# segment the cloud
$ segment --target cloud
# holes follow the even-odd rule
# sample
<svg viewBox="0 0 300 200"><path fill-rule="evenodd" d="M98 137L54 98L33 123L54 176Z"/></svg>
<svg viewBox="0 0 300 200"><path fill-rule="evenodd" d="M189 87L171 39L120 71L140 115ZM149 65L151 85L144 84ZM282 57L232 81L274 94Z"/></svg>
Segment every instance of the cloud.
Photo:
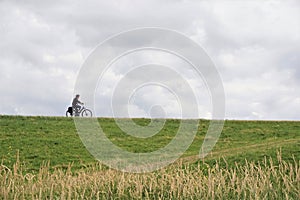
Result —
<svg viewBox="0 0 300 200"><path fill-rule="evenodd" d="M119 32L139 27L160 27L172 29L183 33L204 47L214 62L222 77L226 95L226 118L243 119L294 119L299 120L300 99L299 82L300 78L299 55L300 49L299 2L295 0L285 1L193 1L187 0L169 1L137 1L99 1L93 0L83 1L11 1L5 0L0 2L1 17L0 22L0 70L0 89L3 101L0 106L0 114L48 115L63 115L66 108L71 100L76 77L82 63L97 44ZM212 109L210 104L209 95L203 83L198 81L183 63L165 54L157 54L145 51L143 55L128 57L115 66L114 70L108 73L104 85L106 90L99 94L103 103L99 105L98 115L112 115L106 108L109 103L110 88L120 80L128 68L139 63L146 63L152 59L170 66L174 66L196 90L201 91L198 97L200 117L209 117ZM149 100L144 93L140 93L140 103L131 105L131 114L142 115L149 112ZM167 96L167 92L161 92L163 103L169 102L172 106L172 98ZM138 42L134 40L120 45L126 46ZM121 106L127 109L127 105L123 104ZM169 116L177 114L172 112Z"/></svg>

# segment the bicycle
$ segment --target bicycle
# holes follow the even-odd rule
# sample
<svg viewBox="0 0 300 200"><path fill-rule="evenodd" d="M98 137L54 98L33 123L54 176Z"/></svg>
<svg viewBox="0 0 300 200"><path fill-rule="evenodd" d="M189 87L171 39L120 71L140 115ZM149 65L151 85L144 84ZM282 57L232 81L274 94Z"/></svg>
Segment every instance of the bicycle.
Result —
<svg viewBox="0 0 300 200"><path fill-rule="evenodd" d="M80 109L76 111L76 110L72 108L74 107L68 107L67 111L66 112L66 117L72 117L74 114L75 118L77 116L88 117L92 117L92 115L93 115L91 110L88 109L83 106L82 105Z"/></svg>

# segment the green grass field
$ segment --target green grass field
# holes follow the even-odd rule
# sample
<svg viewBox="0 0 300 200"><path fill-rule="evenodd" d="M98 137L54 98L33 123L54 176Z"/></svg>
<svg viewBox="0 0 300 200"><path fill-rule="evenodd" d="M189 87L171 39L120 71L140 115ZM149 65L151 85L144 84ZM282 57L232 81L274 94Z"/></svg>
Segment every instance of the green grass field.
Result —
<svg viewBox="0 0 300 200"><path fill-rule="evenodd" d="M300 121L225 121L224 128L218 141L212 152L202 160L198 160L198 154L209 124L209 120L200 120L197 134L192 144L177 163L162 170L167 175L170 169L170 177L177 176L178 171L174 174L173 167L178 165L182 168L189 166L191 175L195 173L194 168L199 173L204 173L200 177L208 181L207 177L212 169L224 176L224 189L228 181L221 169L225 169L235 174L239 171L244 172L243 166L251 165L258 169L261 163L265 162L265 168L260 170L271 169L278 164L278 170L285 169L284 167L280 168L281 160L292 167L289 171L293 169L297 178L291 177L290 182L292 186L296 180L296 188L291 187L292 192L288 192L283 189L279 189L281 182L273 186L274 192L282 192L282 197L290 199L296 199L300 196L299 187L300 173L299 169L300 151ZM116 178L111 183L116 183L120 177L125 175L116 171L112 173L106 166L95 167L99 165L85 148L77 134L73 119L61 117L34 117L12 116L0 116L0 154L3 166L7 169L13 169L21 171L19 175L26 177L31 175L37 178L34 184L38 183L38 174L44 173L41 169L47 168L48 173L60 173L62 177L70 173L77 177L83 171L90 173L102 173ZM146 139L136 138L127 135L118 128L113 119L105 118L98 118L99 122L107 136L113 143L128 151L135 152L150 152L168 144L178 129L179 120L169 119L162 130L154 136ZM124 183L123 194L118 191L111 191L110 196L99 193L102 186L98 190L87 189L87 197L99 196L104 199L111 198L125 199L130 198L164 198L188 197L187 194L192 194L196 197L204 197L211 198L218 193L222 194L221 190L198 196L196 191L186 194L182 191L182 194L174 194L165 193L159 189L149 196L143 192L134 194L129 192L136 191L137 185L132 188ZM43 193L47 193L46 200L60 196L65 187L54 190L43 184L44 189L35 191L35 196L26 196L26 191L18 193L25 198L44 198ZM10 198L11 189L5 187L9 176L4 168L2 168L0 185L7 189L0 192L0 196ZM244 194L242 189L240 195L237 189L239 187L234 185L236 192L229 192L225 197L229 196L243 198L256 197L251 195L251 188L246 187ZM80 198L81 188L74 193L64 194L68 197ZM144 126L149 123L149 119L133 119L138 124ZM148 175L165 178L160 170ZM127 174L129 180L141 181L138 176ZM12 171L12 179L22 185L25 178L16 181ZM166 179L165 188L172 187L170 180ZM268 188L264 194L272 194L272 189ZM27 191L31 195L36 185ZM102 188L107 189L112 188L119 189L110 185ZM279 196L266 196L281 199ZM268 166L266 163L270 158L271 160ZM147 184L144 189L149 192ZM278 160L278 152L280 152L280 157ZM265 171L271 175L271 171ZM123 119L125 124L127 119ZM242 179L243 175L238 176Z"/></svg>
<svg viewBox="0 0 300 200"><path fill-rule="evenodd" d="M70 162L76 168L95 162L94 159L85 148L77 134L73 119L60 117L33 117L11 116L0 116L0 153L2 162L11 167L15 161L17 152L19 151L20 159L25 166L27 170L38 170L43 161L50 161L51 167L67 166ZM210 155L205 158L206 162L212 161L221 157L225 157L231 161L242 161L246 158L249 160L259 160L266 156L276 156L276 150L282 149L282 156L287 159L291 159L293 154L298 159L300 159L300 122L258 121L226 121L220 137L216 145ZM99 121L109 139L115 144L128 151L137 152L150 152L162 147L169 143L176 132L179 125L179 120L168 120L161 132L150 138L145 139L137 138L128 135L121 131L115 123L113 119L104 118L100 118ZM198 132L192 144L183 156L188 159L193 161L197 161L199 151L209 124L209 120L201 120L198 128ZM140 125L147 125L150 119L135 119L136 123Z"/></svg>

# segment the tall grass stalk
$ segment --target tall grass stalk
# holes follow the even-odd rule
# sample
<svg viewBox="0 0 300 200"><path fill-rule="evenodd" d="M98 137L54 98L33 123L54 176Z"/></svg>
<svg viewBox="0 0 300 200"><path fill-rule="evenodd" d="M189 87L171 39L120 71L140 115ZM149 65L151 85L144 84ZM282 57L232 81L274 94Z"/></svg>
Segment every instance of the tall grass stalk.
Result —
<svg viewBox="0 0 300 200"><path fill-rule="evenodd" d="M75 172L71 170L71 165L65 170L56 168L54 171L49 167L49 163L44 163L41 167L38 173L33 174L24 172L18 158L12 169L11 169L2 164L0 167L0 198L3 199L300 199L300 165L299 160L294 159L293 163L284 161L279 153L275 161L271 158L266 158L261 162L246 162L243 165L236 163L234 167L221 167L219 162L212 166L201 162L198 164L176 164L152 173L138 174L125 173L103 167L99 164L87 169L83 169Z"/></svg>

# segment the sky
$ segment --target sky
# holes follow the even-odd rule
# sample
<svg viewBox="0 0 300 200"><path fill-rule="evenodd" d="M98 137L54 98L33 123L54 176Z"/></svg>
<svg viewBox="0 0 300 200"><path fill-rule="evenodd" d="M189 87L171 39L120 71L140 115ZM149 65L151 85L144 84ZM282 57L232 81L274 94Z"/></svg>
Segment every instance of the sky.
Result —
<svg viewBox="0 0 300 200"><path fill-rule="evenodd" d="M0 0L0 90L1 94L0 115L36 115L63 116L73 97L76 79L83 64L93 50L102 42L108 38L121 32L142 27L158 27L173 30L183 34L203 48L212 60L222 80L225 96L225 118L247 120L300 120L300 2L296 0L279 1L275 0L265 1L253 0L249 1L227 0L222 1L162 0L123 0L118 1L90 0L85 1L71 0L18 1L14 0ZM121 58L108 70L105 76L99 83L98 88L95 92L95 113L99 116L127 116L122 112L127 110L129 117L180 117L180 103L177 96L183 96L182 101L189 102L190 94L183 90L178 90L178 95L159 85L150 85L138 88L134 94L123 98L123 94L113 96L113 88L117 87L124 77L133 82L139 77L143 78L137 70L136 76L129 77L128 71L131 67L154 62L170 66L180 72L183 78L197 91L197 105L200 118L210 118L213 107L211 103L209 89L205 86L205 82L190 74L189 67L179 59L166 53L155 51L141 51ZM172 80L166 79L174 86L181 87L174 74ZM117 114L111 111L112 100ZM167 76L158 76L165 80ZM80 100L86 101L83 95Z"/></svg>

